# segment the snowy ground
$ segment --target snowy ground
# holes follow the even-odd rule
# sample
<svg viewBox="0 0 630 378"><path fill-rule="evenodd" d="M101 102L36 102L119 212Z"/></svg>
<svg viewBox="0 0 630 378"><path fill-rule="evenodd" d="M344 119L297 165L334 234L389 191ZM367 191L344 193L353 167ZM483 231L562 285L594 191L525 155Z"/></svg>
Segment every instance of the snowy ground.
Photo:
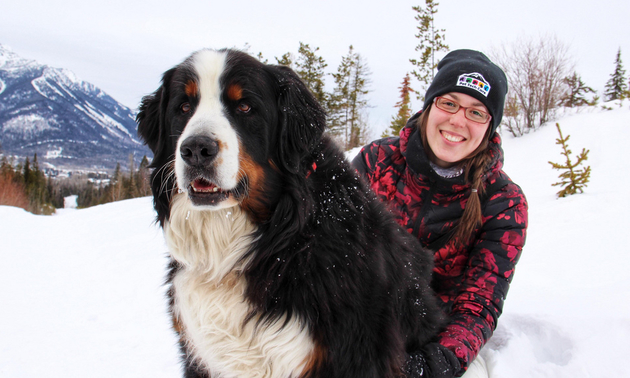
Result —
<svg viewBox="0 0 630 378"><path fill-rule="evenodd" d="M584 194L556 200L558 171L551 170L548 161L563 162L553 123L517 140L505 135L506 171L524 189L530 204L530 224L527 243L495 335L483 352L490 366L493 378L570 377L627 377L624 361L630 351L630 256L625 233L630 225L626 212L630 209L630 198L626 193L630 183L630 101L621 106L613 105L613 110L586 109L564 113L559 121L565 135L570 134L569 146L576 155L584 147L590 150L591 181ZM36 216L12 207L0 207L0 351L0 377L180 377L176 340L170 329L162 283L166 264L166 248L160 231L153 223L154 216L150 198L142 198L79 210L73 209L61 210L54 216Z"/></svg>

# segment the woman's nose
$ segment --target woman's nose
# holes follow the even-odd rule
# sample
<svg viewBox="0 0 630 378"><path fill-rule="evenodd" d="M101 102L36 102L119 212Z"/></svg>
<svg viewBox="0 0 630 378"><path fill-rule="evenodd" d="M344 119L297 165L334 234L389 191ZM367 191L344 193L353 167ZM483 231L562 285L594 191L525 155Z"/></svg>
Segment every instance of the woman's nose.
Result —
<svg viewBox="0 0 630 378"><path fill-rule="evenodd" d="M465 109L460 107L457 112L453 114L450 118L450 122L454 125L459 127L463 127L465 124L467 120L465 116Z"/></svg>

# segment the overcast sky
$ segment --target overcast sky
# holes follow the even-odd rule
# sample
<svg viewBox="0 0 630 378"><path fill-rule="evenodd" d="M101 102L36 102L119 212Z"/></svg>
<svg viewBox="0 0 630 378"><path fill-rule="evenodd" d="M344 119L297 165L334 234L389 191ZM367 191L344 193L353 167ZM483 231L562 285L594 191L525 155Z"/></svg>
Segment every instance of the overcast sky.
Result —
<svg viewBox="0 0 630 378"><path fill-rule="evenodd" d="M417 57L414 48L417 44L414 5L424 5L424 1L327 0L306 2L295 0L232 0L144 1L120 0L6 0L0 8L0 42L21 56L52 66L71 70L80 78L94 84L127 106L136 109L141 97L157 89L162 72L181 61L192 52L201 48L245 47L248 43L250 53L261 53L272 62L286 52L297 53L300 41L320 49L319 54L328 62L327 72L335 72L342 56L348 53L349 44L366 59L372 73L369 100L371 106L369 120L378 135L386 127L395 111L393 107L398 100L398 88L405 74L413 69L408 59ZM621 48L624 66L630 75L630 0L585 1L581 0L441 0L435 17L436 27L446 29L446 41L451 50L470 47L490 54L491 49L510 44L520 37L531 38L553 35L568 46L577 71L585 83L601 93L613 70L617 49ZM332 77L328 77L327 86L332 87Z"/></svg>

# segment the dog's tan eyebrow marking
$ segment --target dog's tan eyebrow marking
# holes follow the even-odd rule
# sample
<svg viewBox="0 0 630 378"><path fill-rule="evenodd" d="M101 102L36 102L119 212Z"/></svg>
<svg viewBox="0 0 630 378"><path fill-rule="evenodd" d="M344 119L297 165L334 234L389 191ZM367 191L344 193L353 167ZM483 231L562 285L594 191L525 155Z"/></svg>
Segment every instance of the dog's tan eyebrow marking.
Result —
<svg viewBox="0 0 630 378"><path fill-rule="evenodd" d="M186 83L185 88L185 93L190 97L198 97L199 89L198 90L198 85L195 81L191 80L190 80Z"/></svg>
<svg viewBox="0 0 630 378"><path fill-rule="evenodd" d="M227 92L228 98L233 101L237 101L241 99L243 96L243 90L241 86L237 84L232 84L228 87Z"/></svg>

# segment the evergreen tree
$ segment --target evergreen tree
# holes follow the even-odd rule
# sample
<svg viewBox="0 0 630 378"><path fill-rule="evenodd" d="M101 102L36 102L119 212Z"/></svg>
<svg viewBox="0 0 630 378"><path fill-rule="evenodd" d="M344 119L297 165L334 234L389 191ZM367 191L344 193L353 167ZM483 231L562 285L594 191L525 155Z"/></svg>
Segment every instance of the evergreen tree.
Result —
<svg viewBox="0 0 630 378"><path fill-rule="evenodd" d="M324 88L325 84L324 79L325 74L324 69L328 66L324 59L320 56L316 55L316 52L320 50L318 46L314 50L307 44L300 42L300 47L298 51L298 56L295 65L297 73L314 95L319 102L326 108L328 97Z"/></svg>
<svg viewBox="0 0 630 378"><path fill-rule="evenodd" d="M410 77L408 72L404 78L399 88L400 90L400 101L395 104L395 108L398 108L397 115L393 117L389 127L383 134L382 137L393 136L397 136L405 125L408 120L411 116L411 101L410 99L411 93L415 91L410 87Z"/></svg>
<svg viewBox="0 0 630 378"><path fill-rule="evenodd" d="M277 64L293 68L293 58L291 53L289 52L287 53L285 53L279 60L276 56L275 58L277 62Z"/></svg>
<svg viewBox="0 0 630 378"><path fill-rule="evenodd" d="M105 200L104 203L109 202L115 202L119 200L123 199L123 179L121 171L120 163L117 163L115 170L114 175L109 185L109 189L110 199L109 201Z"/></svg>
<svg viewBox="0 0 630 378"><path fill-rule="evenodd" d="M440 4L431 0L425 0L425 7L419 6L412 7L413 10L417 12L415 19L420 23L417 27L419 33L414 36L420 40L418 45L416 46L415 51L420 53L419 59L410 59L410 62L417 67L412 73L421 84L423 89L427 88L433 80L435 71L438 64L436 53L441 51L448 52L449 48L445 43L445 29L436 29L434 22L434 15L438 12L437 7ZM419 99L423 100L423 95L419 94L426 92L423 90L417 94Z"/></svg>
<svg viewBox="0 0 630 378"><path fill-rule="evenodd" d="M621 59L621 52L619 48L615 62L615 70L611 76L605 87L605 92L606 100L609 101L621 99L625 98L627 91L627 87L625 75L625 70L623 67Z"/></svg>
<svg viewBox="0 0 630 378"><path fill-rule="evenodd" d="M335 87L331 95L328 107L329 111L327 119L327 127L330 134L332 135L345 147L347 139L346 122L348 115L348 101L350 89L350 82L352 63L348 57L343 56L336 73L332 74L335 83Z"/></svg>
<svg viewBox="0 0 630 378"><path fill-rule="evenodd" d="M567 85L568 89L566 96L562 100L561 104L566 107L575 107L587 105L595 105L595 99L590 101L585 98L585 94L591 93L595 94L596 92L591 87L587 87L575 71L572 76L564 77L563 82Z"/></svg>
<svg viewBox="0 0 630 378"><path fill-rule="evenodd" d="M129 199L138 197L137 187L135 178L134 157L131 152L129 155L129 178L125 185L124 192L125 192L124 199Z"/></svg>
<svg viewBox="0 0 630 378"><path fill-rule="evenodd" d="M18 197L17 191L23 192L18 196L26 198L26 206L18 206L26 209L26 210L35 214L44 214L48 215L53 213L55 209L52 203L52 194L47 183L46 176L39 168L37 154L35 154L32 161L27 157L23 165L19 164L15 170L12 165L3 159L1 172L5 178L10 177L12 184L12 195Z"/></svg>
<svg viewBox="0 0 630 378"><path fill-rule="evenodd" d="M145 155L141 161L137 174L137 178L136 180L138 188L137 192L139 196L143 197L151 194L150 181L150 176L149 163L148 159Z"/></svg>
<svg viewBox="0 0 630 378"><path fill-rule="evenodd" d="M267 64L268 62L268 60L263 56L262 52L259 52L256 57L261 63Z"/></svg>
<svg viewBox="0 0 630 378"><path fill-rule="evenodd" d="M30 167L30 161L28 157L25 160L24 165L22 168L22 181L25 187L28 188L32 180L32 175Z"/></svg>
<svg viewBox="0 0 630 378"><path fill-rule="evenodd" d="M365 111L368 106L366 97L369 92L367 88L370 82L369 77L371 73L363 57L358 52L355 56L354 65L353 76L350 94L350 108L351 112L350 125L350 145L346 148L350 149L361 146L366 143L367 125L365 118Z"/></svg>
<svg viewBox="0 0 630 378"><path fill-rule="evenodd" d="M28 184L26 186L27 193L29 197L30 205L31 209L33 213L40 214L39 210L42 204L42 198L40 178L43 174L40 176L41 171L39 171L39 167L37 159L37 155L35 153L33 160L32 166L30 170L30 176Z"/></svg>
<svg viewBox="0 0 630 378"><path fill-rule="evenodd" d="M360 54L356 53L351 45L347 56L343 57L336 74L332 74L335 82L335 88L330 100L328 124L329 131L341 144L346 150L363 145L367 130L367 126L364 116L364 112L368 105L366 97L369 92L367 88L370 82L369 77L370 73L367 64Z"/></svg>
<svg viewBox="0 0 630 378"><path fill-rule="evenodd" d="M556 139L556 143L562 146L563 151L561 154L565 156L566 160L565 164L560 164L549 161L553 168L563 171L559 176L562 181L552 184L552 186L560 186L564 188L556 194L559 197L565 197L568 195L576 194L578 191L582 194L584 186L586 187L590 177L590 166L581 169L577 169L578 166L587 160L589 151L584 149L582 151L577 157L577 161L572 164L570 156L571 152L568 148L567 142L571 136L569 135L564 139L558 122L556 126L559 133L560 137Z"/></svg>

